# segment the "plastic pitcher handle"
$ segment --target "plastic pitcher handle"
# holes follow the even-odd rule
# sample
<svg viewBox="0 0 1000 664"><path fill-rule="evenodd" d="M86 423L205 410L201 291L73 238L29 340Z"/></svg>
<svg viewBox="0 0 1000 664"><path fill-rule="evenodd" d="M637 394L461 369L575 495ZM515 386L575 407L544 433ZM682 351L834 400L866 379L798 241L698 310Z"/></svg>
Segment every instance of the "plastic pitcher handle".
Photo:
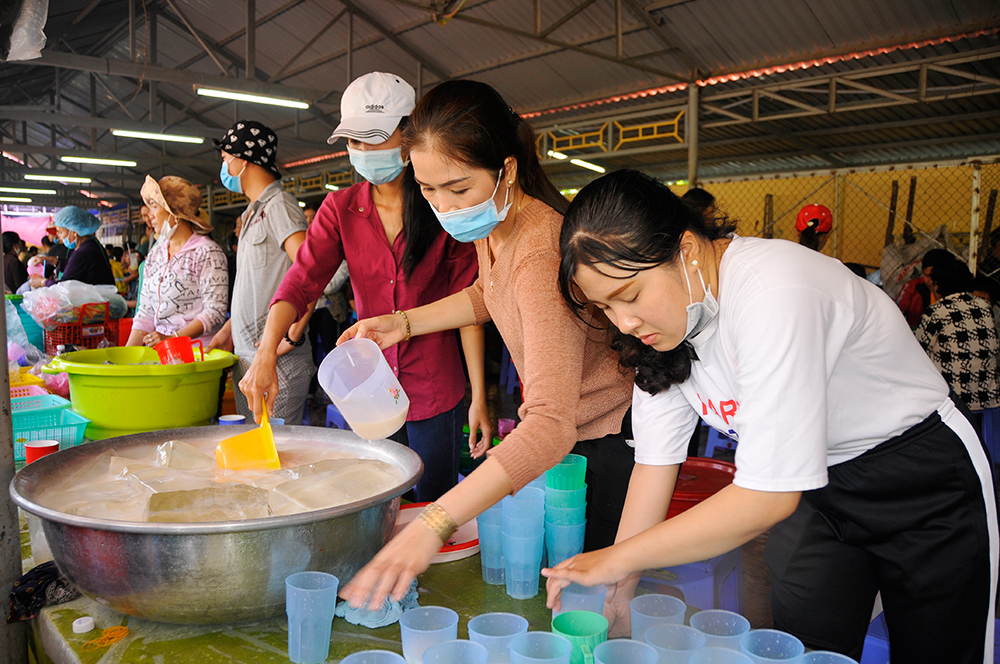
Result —
<svg viewBox="0 0 1000 664"><path fill-rule="evenodd" d="M204 361L204 350L202 340L198 339L191 342L193 347L196 343L198 345L200 350L201 356L201 361Z"/></svg>
<svg viewBox="0 0 1000 664"><path fill-rule="evenodd" d="M580 646L584 664L594 664L595 660L590 646L584 644Z"/></svg>

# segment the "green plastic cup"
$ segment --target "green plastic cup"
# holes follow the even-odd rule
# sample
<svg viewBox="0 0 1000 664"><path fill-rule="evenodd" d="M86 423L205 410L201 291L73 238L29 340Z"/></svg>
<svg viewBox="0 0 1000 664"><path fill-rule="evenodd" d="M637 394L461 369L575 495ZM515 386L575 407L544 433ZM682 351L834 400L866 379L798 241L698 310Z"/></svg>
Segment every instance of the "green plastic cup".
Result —
<svg viewBox="0 0 1000 664"><path fill-rule="evenodd" d="M594 660L592 653L594 648L601 643L607 641L609 623L606 618L602 615L588 611L571 611L557 615L552 621L552 632L568 639L573 647L570 664L591 664Z"/></svg>
<svg viewBox="0 0 1000 664"><path fill-rule="evenodd" d="M558 464L546 473L546 486L550 488L568 490L584 488L585 484L585 478L587 463L586 457L574 454L569 454Z"/></svg>

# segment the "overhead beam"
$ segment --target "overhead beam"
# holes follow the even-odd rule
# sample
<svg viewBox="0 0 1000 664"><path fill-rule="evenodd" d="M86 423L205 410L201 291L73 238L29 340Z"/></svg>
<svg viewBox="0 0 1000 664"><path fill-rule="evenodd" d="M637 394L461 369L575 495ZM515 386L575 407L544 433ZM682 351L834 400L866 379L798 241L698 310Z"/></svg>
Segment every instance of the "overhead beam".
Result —
<svg viewBox="0 0 1000 664"><path fill-rule="evenodd" d="M539 38L531 32L470 16L462 12L454 16L452 20L460 20L530 40L536 40L562 49L569 50L634 69L655 74L664 78L678 82L689 82L690 78L685 78L677 74L653 67L630 61L569 43L549 38Z"/></svg>
<svg viewBox="0 0 1000 664"><path fill-rule="evenodd" d="M304 44L276 71L269 77L267 82L271 83L278 79L285 70L295 62L307 50L338 22L348 10L345 8L340 11L329 21L311 38Z"/></svg>
<svg viewBox="0 0 1000 664"><path fill-rule="evenodd" d="M546 37L594 3L597 0L584 0L576 6L543 30L537 32L537 36L541 38Z"/></svg>
<svg viewBox="0 0 1000 664"><path fill-rule="evenodd" d="M697 77L699 72L704 69L694 63L693 59L677 46L673 38L669 36L660 24L651 15L644 7L640 6L636 0L622 0L630 9L668 49L673 49L671 54L683 63L691 73L693 78Z"/></svg>
<svg viewBox="0 0 1000 664"><path fill-rule="evenodd" d="M319 90L272 84L251 80L211 75L140 63L72 54L56 51L44 50L39 58L21 63L9 63L13 65L30 66L45 66L131 78L136 80L161 81L183 86L200 86L227 89L245 93L287 97L311 101L325 96L324 92Z"/></svg>
<svg viewBox="0 0 1000 664"><path fill-rule="evenodd" d="M218 159L183 157L164 155L127 155L120 152L94 152L87 149L71 149L49 146L41 146L11 143L0 143L0 149L15 154L37 154L53 156L60 156L67 155L114 159L128 158L140 162L150 162L154 164L169 164L173 163L197 166L204 166L210 163L218 167Z"/></svg>
<svg viewBox="0 0 1000 664"><path fill-rule="evenodd" d="M166 3L177 16L188 31L202 48L211 58L219 68L224 76L228 76L229 72L227 68L221 61L218 56L208 45L186 16L174 2L173 0L165 0ZM165 18L168 15L164 13Z"/></svg>
<svg viewBox="0 0 1000 664"><path fill-rule="evenodd" d="M444 81L450 78L447 72L427 56L405 42L379 20L353 0L339 0L347 9L361 18L383 35L387 39L413 58L422 64L425 69L435 75L439 80ZM463 15L459 13L453 18L458 18Z"/></svg>

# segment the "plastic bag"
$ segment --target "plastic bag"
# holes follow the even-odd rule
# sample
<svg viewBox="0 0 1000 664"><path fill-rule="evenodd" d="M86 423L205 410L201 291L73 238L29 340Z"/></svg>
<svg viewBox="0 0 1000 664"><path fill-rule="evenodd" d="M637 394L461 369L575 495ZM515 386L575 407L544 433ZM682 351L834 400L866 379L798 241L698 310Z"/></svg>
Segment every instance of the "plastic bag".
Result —
<svg viewBox="0 0 1000 664"><path fill-rule="evenodd" d="M43 31L48 14L48 0L23 0L22 8L15 22L10 36L9 49L6 53L1 53L8 62L29 60L39 58L47 40Z"/></svg>
<svg viewBox="0 0 1000 664"><path fill-rule="evenodd" d="M54 330L61 324L79 322L83 305L91 303L108 302L111 295L116 293L114 286L103 286L99 287L72 280L58 283L50 287L39 288L25 294L22 307L43 328L50 331ZM88 324L103 322L103 309L99 316L90 315L81 322ZM123 303L110 303L109 309L116 308L121 311Z"/></svg>

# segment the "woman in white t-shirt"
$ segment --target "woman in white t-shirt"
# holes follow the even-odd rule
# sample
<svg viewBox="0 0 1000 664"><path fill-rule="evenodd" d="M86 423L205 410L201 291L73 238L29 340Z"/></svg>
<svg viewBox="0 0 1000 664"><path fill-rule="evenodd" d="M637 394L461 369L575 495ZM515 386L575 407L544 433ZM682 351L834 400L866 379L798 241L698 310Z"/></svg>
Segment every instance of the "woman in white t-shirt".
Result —
<svg viewBox="0 0 1000 664"><path fill-rule="evenodd" d="M876 593L881 591L894 662L992 662L994 592L997 566L997 516L989 460L971 424L949 396L948 386L923 352L893 302L875 286L856 277L838 261L790 242L732 236L732 226L709 227L662 184L636 171L617 171L590 184L578 194L564 219L560 284L571 307L597 306L618 329L613 342L623 366L638 369L632 409L636 464L615 546L579 555L547 571L550 606L558 605L560 592L568 583L609 584L609 619L623 618L642 570L700 561L730 551L770 529L765 556L772 574L772 608L776 627L797 635L810 648L837 650L859 660ZM680 516L664 520L687 444L699 418L738 439L735 482Z"/></svg>

